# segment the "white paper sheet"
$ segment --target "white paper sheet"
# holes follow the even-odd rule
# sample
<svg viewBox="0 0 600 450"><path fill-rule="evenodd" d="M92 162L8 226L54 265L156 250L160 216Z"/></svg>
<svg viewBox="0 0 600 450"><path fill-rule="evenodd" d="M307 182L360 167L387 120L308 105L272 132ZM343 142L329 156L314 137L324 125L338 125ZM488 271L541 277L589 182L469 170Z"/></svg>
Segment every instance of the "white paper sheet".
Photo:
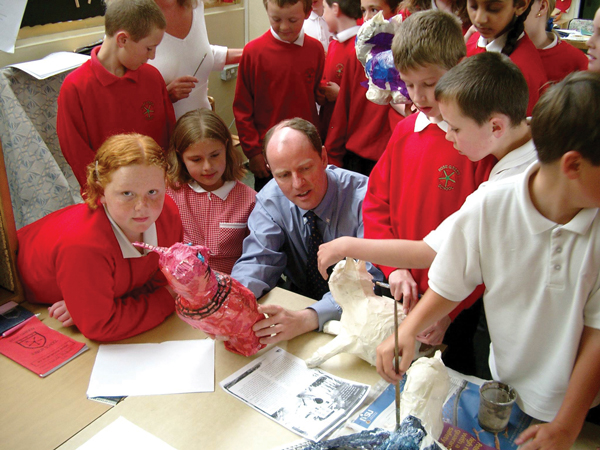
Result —
<svg viewBox="0 0 600 450"><path fill-rule="evenodd" d="M91 376L87 393L88 397L155 395L197 392L214 392L214 341L210 339L203 340L171 341L160 343L100 345Z"/></svg>
<svg viewBox="0 0 600 450"><path fill-rule="evenodd" d="M120 417L95 435L84 444L77 448L80 450L104 450L108 449L115 450L129 450L133 449L156 450L175 450L174 448L150 433L128 421L124 417Z"/></svg>
<svg viewBox="0 0 600 450"><path fill-rule="evenodd" d="M27 2L27 0L0 0L0 50L10 53L14 53L15 44L18 34Z"/></svg>
<svg viewBox="0 0 600 450"><path fill-rule="evenodd" d="M38 79L45 79L49 77L78 67L90 59L90 56L72 52L57 52L48 55L42 59L9 65L8 67L13 67L21 70Z"/></svg>

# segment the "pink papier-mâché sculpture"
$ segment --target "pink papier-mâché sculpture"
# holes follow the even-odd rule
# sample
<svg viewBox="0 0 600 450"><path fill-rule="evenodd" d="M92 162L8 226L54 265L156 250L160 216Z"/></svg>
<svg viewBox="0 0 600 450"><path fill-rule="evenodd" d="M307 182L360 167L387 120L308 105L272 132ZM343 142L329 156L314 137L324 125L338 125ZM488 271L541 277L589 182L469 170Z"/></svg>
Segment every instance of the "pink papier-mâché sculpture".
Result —
<svg viewBox="0 0 600 450"><path fill-rule="evenodd" d="M258 313L256 300L252 292L228 275L212 270L207 263L208 249L203 246L195 246L177 243L168 248L152 246L144 243L136 242L135 246L153 251L159 254L159 265L169 284L178 295L176 302L176 311L180 318L192 326L212 336L226 337L225 349L248 357L266 346L260 343L252 328L256 322L263 319L264 315Z"/></svg>

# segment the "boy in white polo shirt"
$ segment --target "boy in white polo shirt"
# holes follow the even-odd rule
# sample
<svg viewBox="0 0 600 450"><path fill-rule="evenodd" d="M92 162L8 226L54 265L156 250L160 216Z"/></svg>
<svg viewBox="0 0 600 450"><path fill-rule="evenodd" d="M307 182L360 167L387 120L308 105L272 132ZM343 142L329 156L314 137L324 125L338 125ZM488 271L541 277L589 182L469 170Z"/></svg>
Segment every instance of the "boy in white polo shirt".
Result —
<svg viewBox="0 0 600 450"><path fill-rule="evenodd" d="M600 118L600 73L579 72L570 75L543 95L534 110L531 127L540 162L530 166L524 174L491 184L473 194L461 209L429 272L430 288L398 329L399 348L403 356L398 375L393 368L394 336L385 340L377 349L377 370L387 381L396 382L408 368L412 359L416 335L449 312L479 284L485 283L484 306L491 338L490 367L494 379L510 384L518 393L517 402L523 411L533 417L550 423L533 426L524 431L515 442L521 449L548 448L568 449L575 440L600 387L600 129L597 125Z"/></svg>

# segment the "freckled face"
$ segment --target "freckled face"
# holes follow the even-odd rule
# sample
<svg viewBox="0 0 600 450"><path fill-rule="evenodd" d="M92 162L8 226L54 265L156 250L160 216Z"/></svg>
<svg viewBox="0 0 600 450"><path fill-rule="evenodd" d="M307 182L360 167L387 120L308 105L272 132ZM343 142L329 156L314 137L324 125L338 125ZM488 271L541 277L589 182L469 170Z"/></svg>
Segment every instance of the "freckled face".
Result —
<svg viewBox="0 0 600 450"><path fill-rule="evenodd" d="M226 148L224 144L218 140L212 139L203 139L191 145L183 152L182 157L184 163L191 177L204 189L210 192L222 187L224 183L223 174L226 168Z"/></svg>
<svg viewBox="0 0 600 450"><path fill-rule="evenodd" d="M292 43L298 38L303 26L304 20L309 17L310 11L306 14L303 9L303 2L298 2L293 5L287 5L280 7L274 3L268 0L267 5L267 13L269 20L271 26L275 32L283 41Z"/></svg>
<svg viewBox="0 0 600 450"><path fill-rule="evenodd" d="M325 169L327 165L327 154L323 147L320 154L314 149L306 136L299 131L289 128L282 128L274 133L269 142L266 153L268 163L274 178L285 196L296 205L305 210L310 210L315 208L320 204L326 193L328 183Z"/></svg>
<svg viewBox="0 0 600 450"><path fill-rule="evenodd" d="M163 169L157 166L139 165L132 165L119 168L113 172L110 180L104 188L104 193L99 200L105 205L109 213L119 227L132 243L141 240L142 235L159 217L163 208L165 193L165 173Z"/></svg>
<svg viewBox="0 0 600 450"><path fill-rule="evenodd" d="M587 54L589 61L588 70L600 73L600 8L596 11L593 23L593 33L587 42L588 48Z"/></svg>
<svg viewBox="0 0 600 450"><path fill-rule="evenodd" d="M395 11L392 10L385 0L361 0L361 9L363 16L364 21L372 19L379 11L383 11L383 15L386 20L388 20L395 15Z"/></svg>
<svg viewBox="0 0 600 450"><path fill-rule="evenodd" d="M419 66L414 69L407 69L400 72L400 77L405 83L411 99L416 107L431 119L437 119L441 116L438 103L435 99L435 87L437 83L446 71L440 67L435 65L428 64L424 66Z"/></svg>

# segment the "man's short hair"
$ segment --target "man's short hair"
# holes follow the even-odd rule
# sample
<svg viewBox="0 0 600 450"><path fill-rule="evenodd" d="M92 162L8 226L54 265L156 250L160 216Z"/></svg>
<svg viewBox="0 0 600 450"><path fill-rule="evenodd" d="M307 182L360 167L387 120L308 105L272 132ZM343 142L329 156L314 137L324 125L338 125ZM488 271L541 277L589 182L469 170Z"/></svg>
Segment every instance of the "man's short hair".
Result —
<svg viewBox="0 0 600 450"><path fill-rule="evenodd" d="M281 8L288 6L292 6L299 2L302 2L303 6L304 13L307 14L312 10L312 0L263 0L264 7L267 9L267 4L270 2L276 5Z"/></svg>
<svg viewBox="0 0 600 450"><path fill-rule="evenodd" d="M415 69L429 64L438 66L448 70L457 65L462 58L466 56L466 48L460 23L456 17L451 14L438 10L428 10L414 13L402 22L396 32L392 44L392 50L395 64L400 72L410 69Z"/></svg>
<svg viewBox="0 0 600 450"><path fill-rule="evenodd" d="M297 118L287 119L282 121L270 129L265 136L263 148L263 155L266 161L267 160L266 151L268 145L272 137L275 132L284 128L290 128L300 132L305 135L313 148L320 156L322 152L322 142L319 134L315 126L310 122L304 119L296 117Z"/></svg>
<svg viewBox="0 0 600 450"><path fill-rule="evenodd" d="M541 163L551 163L560 159L566 152L574 150L578 152L595 166L600 165L600 127L598 121L600 114L600 73L583 71L570 74L565 79L549 88L542 96L533 109L533 116L531 124L532 137Z"/></svg>
<svg viewBox="0 0 600 450"><path fill-rule="evenodd" d="M341 12L346 16L354 19L358 19L362 17L361 5L360 0L325 0L330 8L334 3L338 4Z"/></svg>
<svg viewBox="0 0 600 450"><path fill-rule="evenodd" d="M154 0L105 0L106 5L105 20L105 34L110 37L121 31L127 32L135 42L137 42L148 36L156 29L166 30L166 20L161 10Z"/></svg>
<svg viewBox="0 0 600 450"><path fill-rule="evenodd" d="M519 125L526 117L529 96L527 83L520 69L505 55L494 52L485 52L465 59L442 76L435 87L435 97L438 102L455 102L463 115L472 119L479 125L483 125L495 112L508 116L513 126Z"/></svg>

